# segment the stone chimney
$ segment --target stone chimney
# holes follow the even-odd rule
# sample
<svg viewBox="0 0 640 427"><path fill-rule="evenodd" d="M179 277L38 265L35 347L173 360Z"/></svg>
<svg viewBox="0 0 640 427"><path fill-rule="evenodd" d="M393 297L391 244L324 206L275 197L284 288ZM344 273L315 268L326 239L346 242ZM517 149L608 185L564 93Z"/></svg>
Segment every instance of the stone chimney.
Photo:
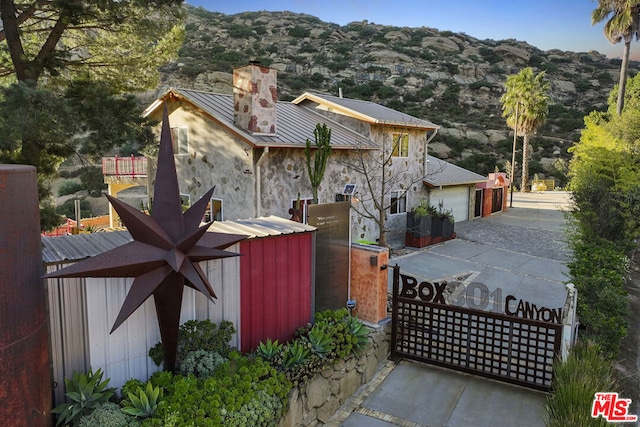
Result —
<svg viewBox="0 0 640 427"><path fill-rule="evenodd" d="M277 77L275 69L264 67L255 62L251 62L246 66L234 69L233 74L234 108L234 118L235 124L255 134L272 135L276 134Z"/></svg>

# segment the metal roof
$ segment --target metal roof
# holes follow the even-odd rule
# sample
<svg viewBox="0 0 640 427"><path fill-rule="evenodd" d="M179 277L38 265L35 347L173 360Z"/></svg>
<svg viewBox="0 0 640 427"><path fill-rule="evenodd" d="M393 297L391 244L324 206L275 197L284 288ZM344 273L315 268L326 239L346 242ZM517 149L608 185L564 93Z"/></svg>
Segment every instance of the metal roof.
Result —
<svg viewBox="0 0 640 427"><path fill-rule="evenodd" d="M45 264L73 262L89 257L95 256L107 251L123 245L133 240L128 231L113 231L87 234L56 236L42 236L42 257ZM251 238L259 238L315 231L315 227L299 223L275 216L228 221L214 222L208 231L232 234L243 234Z"/></svg>
<svg viewBox="0 0 640 427"><path fill-rule="evenodd" d="M315 141L314 131L317 123L326 123L332 132L331 144L334 149L352 149L356 148L367 149L374 149L378 146L367 137L348 128L343 125L313 111L289 102L276 102L276 136L256 135L235 124L234 119L234 95L218 94L188 89L170 88L161 98L150 105L144 112L145 116L150 114L161 106L163 99L172 96L184 99L191 103L244 139L256 146L304 148L306 144L306 140Z"/></svg>
<svg viewBox="0 0 640 427"><path fill-rule="evenodd" d="M313 93L306 92L291 102L297 104L306 99L325 105L329 104L344 109L348 110L362 119L376 124L425 129L438 129L441 127L433 123L398 111L373 102L334 96L325 94Z"/></svg>
<svg viewBox="0 0 640 427"><path fill-rule="evenodd" d="M43 262L46 264L65 262L72 262L98 255L102 253L125 244L133 240L128 231L114 231L112 232L102 232L86 234L54 236L44 236L41 238L42 244L42 252Z"/></svg>
<svg viewBox="0 0 640 427"><path fill-rule="evenodd" d="M273 216L237 220L233 221L225 221L215 222L210 226L209 231L233 234L244 234L252 238L256 238L282 235L315 231L316 227L311 226L272 215Z"/></svg>
<svg viewBox="0 0 640 427"><path fill-rule="evenodd" d="M433 156L428 155L427 158L428 163L427 170L427 175L423 182L428 185L435 187L473 184L487 181L487 177L481 175L463 168L444 161Z"/></svg>

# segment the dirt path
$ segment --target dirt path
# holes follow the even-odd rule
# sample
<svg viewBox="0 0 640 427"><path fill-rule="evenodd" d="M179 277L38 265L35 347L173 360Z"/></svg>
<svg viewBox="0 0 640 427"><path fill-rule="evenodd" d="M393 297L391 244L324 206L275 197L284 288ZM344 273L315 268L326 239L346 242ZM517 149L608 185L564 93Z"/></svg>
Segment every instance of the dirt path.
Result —
<svg viewBox="0 0 640 427"><path fill-rule="evenodd" d="M626 338L622 341L620 352L616 366L620 384L620 392L624 398L632 399L632 408L629 413L640 416L640 250L637 250L632 261L630 276L626 287L629 294L631 312L628 334Z"/></svg>

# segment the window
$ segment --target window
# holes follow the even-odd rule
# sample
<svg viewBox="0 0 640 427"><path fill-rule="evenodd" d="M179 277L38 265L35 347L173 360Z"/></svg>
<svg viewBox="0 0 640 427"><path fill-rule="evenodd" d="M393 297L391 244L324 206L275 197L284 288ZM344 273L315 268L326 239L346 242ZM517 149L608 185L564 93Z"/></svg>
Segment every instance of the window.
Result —
<svg viewBox="0 0 640 427"><path fill-rule="evenodd" d="M390 214L397 214L406 213L406 193L403 191L391 191L391 197Z"/></svg>
<svg viewBox="0 0 640 427"><path fill-rule="evenodd" d="M303 223L307 224L308 222L308 205L313 203L313 198L304 198L306 199L301 198L300 201L300 211L301 217L300 217ZM289 213L292 214L297 202L297 199L292 199L290 206L291 206L291 209Z"/></svg>
<svg viewBox="0 0 640 427"><path fill-rule="evenodd" d="M223 221L223 203L222 199L215 198L211 198L210 202L208 203L207 208L205 212L204 222L217 221Z"/></svg>
<svg viewBox="0 0 640 427"><path fill-rule="evenodd" d="M187 127L172 127L171 130L172 134L173 150L174 154L189 154L188 145L188 131Z"/></svg>
<svg viewBox="0 0 640 427"><path fill-rule="evenodd" d="M409 135L404 133L393 133L393 146L392 157L408 157L409 145Z"/></svg>

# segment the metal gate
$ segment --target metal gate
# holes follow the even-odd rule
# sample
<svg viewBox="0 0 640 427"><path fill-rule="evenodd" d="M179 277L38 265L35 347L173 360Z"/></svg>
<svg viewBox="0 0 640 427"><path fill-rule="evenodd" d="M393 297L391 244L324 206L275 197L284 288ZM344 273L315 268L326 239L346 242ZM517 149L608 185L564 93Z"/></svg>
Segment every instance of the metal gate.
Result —
<svg viewBox="0 0 640 427"><path fill-rule="evenodd" d="M551 388L553 362L560 351L562 328L561 324L522 318L504 314L448 305L433 292L422 293L423 299L413 295L403 295L400 289L400 271L396 265L393 277L391 356L421 361L531 388L547 391ZM441 302L426 301L430 299Z"/></svg>

